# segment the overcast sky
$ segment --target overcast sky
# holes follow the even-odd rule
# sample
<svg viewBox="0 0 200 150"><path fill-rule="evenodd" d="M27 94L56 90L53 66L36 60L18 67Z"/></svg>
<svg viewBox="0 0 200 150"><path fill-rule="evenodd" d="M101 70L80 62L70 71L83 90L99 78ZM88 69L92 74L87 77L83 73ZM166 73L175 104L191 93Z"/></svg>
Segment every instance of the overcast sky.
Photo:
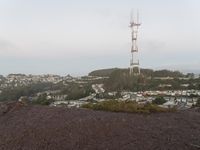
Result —
<svg viewBox="0 0 200 150"><path fill-rule="evenodd" d="M139 32L139 45L140 55L139 53L141 67L158 69L162 68L186 70L196 70L200 69L200 10L200 0L0 0L0 74L6 75L12 73L41 74L48 73L66 75L64 74L81 75L86 74L90 71L96 69L115 67L129 67L130 58L131 36L131 31L128 27L130 20L130 13L132 9L135 10L139 9L142 25Z"/></svg>

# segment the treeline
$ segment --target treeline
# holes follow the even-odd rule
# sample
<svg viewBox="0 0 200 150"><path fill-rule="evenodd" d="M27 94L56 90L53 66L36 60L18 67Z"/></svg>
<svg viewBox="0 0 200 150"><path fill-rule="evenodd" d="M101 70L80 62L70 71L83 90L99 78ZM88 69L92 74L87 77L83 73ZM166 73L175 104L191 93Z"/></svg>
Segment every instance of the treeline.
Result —
<svg viewBox="0 0 200 150"><path fill-rule="evenodd" d="M185 75L178 71L163 70L155 70L155 71L151 69L141 69L141 73L144 75L150 77L148 76L153 77L174 77L175 78L180 77L184 77Z"/></svg>
<svg viewBox="0 0 200 150"><path fill-rule="evenodd" d="M114 71L109 75L109 79L105 82L105 86L106 90L111 91L120 91L125 90L136 91L155 90L170 90L189 89L195 89L199 90L200 88L200 78L196 79L183 80L178 78L179 77L183 77L185 76L181 73L177 71L171 71L165 70L155 71L148 69L142 69L141 71L141 75L138 76L130 75L128 69L119 69ZM172 77L175 79L168 79L162 80L154 78L155 77ZM189 84L189 86L188 87L180 86L183 84ZM162 86L162 85L166 85L167 86Z"/></svg>
<svg viewBox="0 0 200 150"><path fill-rule="evenodd" d="M119 68L112 68L110 69L106 69L96 70L89 73L89 76L98 76L102 77L106 76L106 77L110 76L113 71L119 70Z"/></svg>

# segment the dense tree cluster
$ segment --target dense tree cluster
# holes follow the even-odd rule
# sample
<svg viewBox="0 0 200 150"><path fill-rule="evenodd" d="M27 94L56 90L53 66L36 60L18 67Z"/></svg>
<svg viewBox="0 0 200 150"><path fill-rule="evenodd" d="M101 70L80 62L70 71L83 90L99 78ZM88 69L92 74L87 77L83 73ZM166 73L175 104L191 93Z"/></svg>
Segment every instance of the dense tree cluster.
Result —
<svg viewBox="0 0 200 150"><path fill-rule="evenodd" d="M141 71L141 75L138 76L130 75L128 69L118 69L114 71L108 76L110 77L105 83L105 88L109 91L121 91L126 90L135 91L156 90L167 90L194 89L199 90L200 88L200 78L195 78L197 79L191 78L186 79L188 80L181 79L184 77L188 77L186 76L185 76L181 73L177 71L171 71L165 70L155 71L148 69L142 69ZM189 85L187 86L183 86L184 84ZM166 76L166 79L162 79L162 77L165 78ZM168 77L172 77L170 78L168 80Z"/></svg>
<svg viewBox="0 0 200 150"><path fill-rule="evenodd" d="M75 100L88 96L92 93L94 92L90 84L85 84L81 85L76 83L71 83L71 84L66 87L67 88L62 89L61 94L67 94L68 96L67 95L67 100Z"/></svg>
<svg viewBox="0 0 200 150"><path fill-rule="evenodd" d="M110 78L105 82L105 86L107 89L108 90L122 91L126 89L133 90L135 91L140 90L140 89L143 85L145 82L143 76L134 76L130 75L128 70L124 69L122 70L117 70L111 73Z"/></svg>

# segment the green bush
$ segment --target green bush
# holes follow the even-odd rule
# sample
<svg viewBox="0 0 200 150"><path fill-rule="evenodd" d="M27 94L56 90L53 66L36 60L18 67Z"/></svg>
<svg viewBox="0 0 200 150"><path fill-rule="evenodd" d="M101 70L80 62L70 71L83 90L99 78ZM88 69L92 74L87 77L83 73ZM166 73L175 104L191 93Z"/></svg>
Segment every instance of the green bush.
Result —
<svg viewBox="0 0 200 150"><path fill-rule="evenodd" d="M49 105L53 102L55 101L51 99L46 100L48 99L44 99L42 100L36 100L32 102L32 104L39 105Z"/></svg>
<svg viewBox="0 0 200 150"><path fill-rule="evenodd" d="M165 97L156 97L155 100L152 101L152 103L157 105L161 105L167 102L164 98Z"/></svg>
<svg viewBox="0 0 200 150"><path fill-rule="evenodd" d="M66 100L77 100L81 98L89 96L90 94L94 92L92 88L91 89L91 85L84 85L80 86L80 85L75 83L71 83L67 88L62 89L62 94L67 94L68 96L67 95Z"/></svg>
<svg viewBox="0 0 200 150"><path fill-rule="evenodd" d="M41 94L43 95L40 95L37 99L32 101L32 104L41 105L49 105L53 102L55 101L52 99L47 99L47 95L45 94Z"/></svg>
<svg viewBox="0 0 200 150"><path fill-rule="evenodd" d="M172 109L162 108L154 104L149 104L151 103L145 104L137 104L136 102L132 101L122 101L112 100L108 100L106 101L94 103L90 103L82 105L82 108L86 108L95 110L99 110L115 112L120 112L137 113L147 113L164 112L175 111L175 109Z"/></svg>

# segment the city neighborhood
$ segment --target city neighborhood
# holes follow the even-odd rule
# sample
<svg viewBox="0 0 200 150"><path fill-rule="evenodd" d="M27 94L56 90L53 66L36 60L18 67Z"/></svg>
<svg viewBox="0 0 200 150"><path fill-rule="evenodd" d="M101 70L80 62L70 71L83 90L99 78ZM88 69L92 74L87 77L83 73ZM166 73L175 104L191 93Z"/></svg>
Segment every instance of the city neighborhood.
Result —
<svg viewBox="0 0 200 150"><path fill-rule="evenodd" d="M5 77L0 75L0 96L4 89L10 89L20 87L24 87L35 84L50 83L54 85L58 85L67 86L73 83L78 85L84 88L84 85L89 84L92 90L89 94L84 96L77 99L68 99L68 93L62 93L60 89L50 90L46 90L40 91L32 95L27 96L21 95L18 100L21 101L24 99L28 99L29 101L33 101L37 99L41 96L45 94L47 100L55 100L49 106L54 106L79 107L84 104L91 102L95 102L94 103L103 101L113 99L120 101L135 101L138 103L150 103L157 97L162 96L167 100L166 103L162 104L161 107L176 107L179 109L187 109L191 107L196 104L197 100L200 95L200 90L191 89L189 90L157 90L139 91L135 92L129 91L106 91L104 88L103 80L110 78L108 77L87 76L79 77L73 77L69 75L65 76L53 75L48 74L46 75L33 75L15 74L11 74ZM160 84L159 87L171 87L171 84ZM166 78L156 78L156 80L163 80L167 79L170 80L174 80L168 77ZM190 83L181 84L182 87L188 87ZM187 81L189 78L183 78L181 79Z"/></svg>

